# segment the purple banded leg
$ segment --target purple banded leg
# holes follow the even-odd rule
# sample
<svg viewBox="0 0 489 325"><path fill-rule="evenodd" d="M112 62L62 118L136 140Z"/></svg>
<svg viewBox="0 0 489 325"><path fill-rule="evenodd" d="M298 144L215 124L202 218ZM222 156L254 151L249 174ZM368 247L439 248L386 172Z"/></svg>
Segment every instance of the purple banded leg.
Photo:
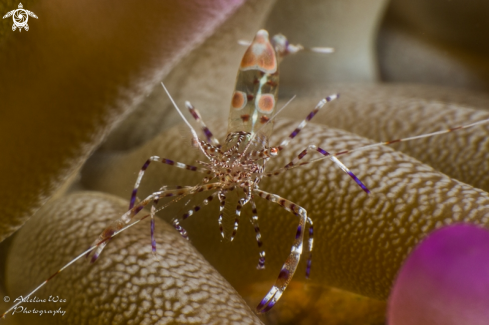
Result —
<svg viewBox="0 0 489 325"><path fill-rule="evenodd" d="M241 145L246 138L247 137L246 133L245 133L239 132L241 133L237 133L236 140L236 142L231 148L224 152L225 155L228 154L238 153ZM226 140L227 142L231 140L232 139L228 137Z"/></svg>
<svg viewBox="0 0 489 325"><path fill-rule="evenodd" d="M117 220L110 224L99 236L92 244L90 247L98 245L98 247L91 252L87 257L92 256L91 262L93 262L98 258L108 242L108 239L117 231L121 229L129 223L132 219L135 216L148 204L166 197L173 197L182 196L204 191L208 191L216 189L220 187L222 183L212 183L210 184L206 184L193 187L189 187L167 190L158 191L153 193L143 200L137 205L130 209Z"/></svg>
<svg viewBox="0 0 489 325"><path fill-rule="evenodd" d="M199 140L199 144L196 146L200 147L204 154L211 162L215 162L215 157L218 156L223 155L223 153L220 148L220 144L216 146L206 142L203 140Z"/></svg>
<svg viewBox="0 0 489 325"><path fill-rule="evenodd" d="M252 197L250 201L250 202L252 210L252 217L251 221L255 231L257 244L259 249L263 246L262 239L259 227L258 220L258 214L255 202L254 201ZM261 250L259 254L259 259L257 267L257 269L264 269L265 267L265 251Z"/></svg>
<svg viewBox="0 0 489 325"><path fill-rule="evenodd" d="M304 230L308 219L306 210L290 201L279 196L256 189L253 191L259 196L267 200L278 204L288 211L299 217L299 223L291 251L284 264L275 283L272 288L262 300L259 304L256 309L258 313L263 313L269 311L276 303L280 298L287 286L290 282L296 270L299 263L303 248Z"/></svg>
<svg viewBox="0 0 489 325"><path fill-rule="evenodd" d="M324 157L319 158L308 161L311 163L324 159L327 156L331 156L330 159L334 162L346 173L368 194L370 193L367 187L345 166L336 158L338 156L358 151L369 149L375 147L394 144L394 143L405 142L434 136L453 132L458 130L465 129L477 126L483 124L489 123L489 119L485 119L480 121L469 124L453 127L443 130L419 135L410 137L403 138L382 142L375 143L335 153L331 155L324 150L318 147L318 152L322 153ZM270 173L265 176L271 176L277 174ZM280 170L276 170L280 173L283 172Z"/></svg>
<svg viewBox="0 0 489 325"><path fill-rule="evenodd" d="M151 207L151 211L150 215L151 219L151 227L150 225L151 231L151 244L153 256L156 257L156 242L154 237L155 223L154 217L156 212L156 206L157 200L153 201L155 202Z"/></svg>
<svg viewBox="0 0 489 325"><path fill-rule="evenodd" d="M312 263L312 259L313 241L313 224L311 220L309 220L310 225L309 228L308 245L309 255L307 260L306 269L306 273L305 278L309 280L311 268Z"/></svg>
<svg viewBox="0 0 489 325"><path fill-rule="evenodd" d="M319 147L316 147L316 151L323 155L324 157L329 156L331 161L332 161L342 169L345 173L349 175L365 193L370 194L370 190L352 173L335 155L332 155Z"/></svg>
<svg viewBox="0 0 489 325"><path fill-rule="evenodd" d="M301 162L302 158L304 158L311 150L316 151L317 151L317 147L313 145L311 145L306 149L305 149L296 157L286 165L284 167L268 173L264 175L268 177L269 177L281 174L286 171L292 168L304 165L309 163L309 161Z"/></svg>
<svg viewBox="0 0 489 325"><path fill-rule="evenodd" d="M341 161L334 156L330 156L332 157L330 159L341 168L344 172L350 176L365 193L370 194L370 190L349 170Z"/></svg>
<svg viewBox="0 0 489 325"><path fill-rule="evenodd" d="M220 232L222 237L224 238L223 221L223 217L225 205L226 195L226 191L221 191L218 193L218 197L220 202L220 214L218 219L219 227Z"/></svg>
<svg viewBox="0 0 489 325"><path fill-rule="evenodd" d="M305 278L309 280L312 263L312 259L313 243L314 240L313 235L313 222L308 216L307 218L307 223L309 224L308 239L307 244L308 242L308 251L309 253L308 258L306 264L306 269Z"/></svg>
<svg viewBox="0 0 489 325"><path fill-rule="evenodd" d="M190 165L185 164L156 156L152 156L145 162L140 171L133 190L131 196L129 210L133 208L135 204L136 200L137 192L145 172L151 162L159 162L179 168L194 171L200 172L206 174L211 174L210 170L207 170Z"/></svg>
<svg viewBox="0 0 489 325"><path fill-rule="evenodd" d="M298 126L289 136L289 137L282 141L278 147L279 150L281 150L288 145L291 140L297 136L300 132L307 124L317 113L327 102L331 102L339 97L339 94L334 94L323 99L317 104L313 111L311 111L308 115Z"/></svg>
<svg viewBox="0 0 489 325"><path fill-rule="evenodd" d="M189 240L188 235L186 231L180 224L178 219L174 219L173 221L173 225L174 227L180 234L184 239Z"/></svg>
<svg viewBox="0 0 489 325"><path fill-rule="evenodd" d="M243 206L245 205L251 200L252 196L251 192L252 190L251 183L248 183L248 188L244 190L245 197L240 199L240 203L242 207Z"/></svg>
<svg viewBox="0 0 489 325"><path fill-rule="evenodd" d="M180 225L180 220L178 219L174 219L173 221L173 225L174 227L180 234L184 239L189 240L186 230ZM197 212L200 211L201 207L196 205L181 217L181 220L184 220L192 215ZM204 199L202 203L203 205L207 205L216 196L217 192L216 192L211 195L205 199Z"/></svg>
<svg viewBox="0 0 489 325"><path fill-rule="evenodd" d="M213 144L217 146L219 146L219 142L213 135L206 125L201 117L201 116L197 109L195 109L191 103L187 101L185 103L186 106L189 110L191 114L194 118L200 125L205 136L206 136L208 143Z"/></svg>
<svg viewBox="0 0 489 325"><path fill-rule="evenodd" d="M286 171L293 168L298 167L317 160L310 160L305 162L301 162L301 159L307 155L310 151L314 151L319 153L325 157L328 157L356 182L361 189L368 194L370 194L369 189L361 182L359 178L344 165L335 155L331 155L330 153L323 149L314 145L310 145L307 149L304 150L296 157L289 163L282 168L265 174L265 176L269 177L281 174Z"/></svg>
<svg viewBox="0 0 489 325"><path fill-rule="evenodd" d="M237 233L239 222L239 218L241 213L242 207L241 202L239 199L238 202L235 213L236 213L236 216L233 231L231 235L230 241L233 241Z"/></svg>
<svg viewBox="0 0 489 325"><path fill-rule="evenodd" d="M312 252L314 240L313 231L313 224L312 220L308 216L307 221L309 224L309 236L307 241L308 245L309 255L307 259L306 275L306 279L308 279L310 275L311 271L312 257ZM252 198L250 202L253 214L251 221L255 229L256 237L256 241L259 249L263 244L261 238L260 229L258 225L258 213L255 202ZM260 253L260 257L258 261L257 269L265 269L265 252L263 249Z"/></svg>
<svg viewBox="0 0 489 325"><path fill-rule="evenodd" d="M184 214L182 216L182 220L184 220L191 216L195 213L201 210L201 206L199 205L195 205L194 207ZM214 200L213 199L217 194L217 192L214 193L205 199L203 201L201 205L207 205L210 201Z"/></svg>

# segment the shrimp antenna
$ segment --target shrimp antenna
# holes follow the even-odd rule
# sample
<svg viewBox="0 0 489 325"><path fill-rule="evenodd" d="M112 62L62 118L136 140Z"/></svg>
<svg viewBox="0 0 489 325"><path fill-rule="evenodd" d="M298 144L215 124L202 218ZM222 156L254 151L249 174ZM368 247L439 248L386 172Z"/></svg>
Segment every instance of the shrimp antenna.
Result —
<svg viewBox="0 0 489 325"><path fill-rule="evenodd" d="M332 53L336 50L334 48L328 47L312 47L308 48L304 48L304 51L306 51L318 53L322 53L326 54L328 53Z"/></svg>
<svg viewBox="0 0 489 325"><path fill-rule="evenodd" d="M199 139L195 130L188 121L183 114L177 105L167 89L163 83L162 81L161 84L163 88L167 94L172 103L174 107L187 125L190 129L195 139Z"/></svg>
<svg viewBox="0 0 489 325"><path fill-rule="evenodd" d="M296 97L298 95L295 95L290 99L275 113L262 127L267 124L275 118L278 114L282 112L282 110L286 108Z"/></svg>
<svg viewBox="0 0 489 325"><path fill-rule="evenodd" d="M187 124L190 129L193 136L193 139L194 143L208 159L212 161L212 159L202 146L200 142L199 138L195 130L188 121L183 114L175 102L167 89L163 83L162 81L161 84L171 101L173 105L186 124Z"/></svg>
<svg viewBox="0 0 489 325"><path fill-rule="evenodd" d="M382 142L380 142L364 146L342 151L336 153L332 156L337 156L342 155L356 151L359 151L374 147L381 146L389 145L394 143L403 142L434 136L442 134L450 133L458 130L465 129L477 126L483 124L489 123L489 119L485 119L480 121L443 130L425 134L393 140ZM326 156L310 160L311 163L321 160L326 158Z"/></svg>

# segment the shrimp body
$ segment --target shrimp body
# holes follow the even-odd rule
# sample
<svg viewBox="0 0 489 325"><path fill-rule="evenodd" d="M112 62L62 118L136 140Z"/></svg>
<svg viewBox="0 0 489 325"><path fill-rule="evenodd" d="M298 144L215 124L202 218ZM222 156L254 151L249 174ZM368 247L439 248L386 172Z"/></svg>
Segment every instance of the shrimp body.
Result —
<svg viewBox="0 0 489 325"><path fill-rule="evenodd" d="M236 190L239 198L236 204L234 227L230 238L231 242L236 237L243 205L251 204L252 216L251 221L255 230L256 240L260 250L257 268L262 270L265 266L265 253L259 227L255 198L259 197L279 205L289 212L298 217L299 222L290 254L286 260L273 287L257 307L257 312L265 312L272 308L281 296L295 273L303 250L303 242L307 224L309 224L308 239L309 254L306 272L306 278L310 274L313 243L313 221L307 217L307 211L297 204L275 194L266 192L258 188L262 178L277 175L291 168L301 165L300 161L311 149L325 156L331 156L328 152L316 146L310 146L299 154L293 161L277 171L265 172L266 163L273 157L278 155L327 102L339 97L335 94L322 99L317 105L289 136L276 147L269 147L269 139L273 129L273 119L276 106L279 81L279 64L286 55L295 53L304 49L301 45L291 45L283 35L275 35L270 41L268 31L260 30L248 47L242 59L238 70L235 89L232 96L228 124L228 134L222 147L203 121L198 111L187 101L186 105L194 119L200 124L205 140L200 139L194 129L185 118L164 85L162 85L179 113L192 132L192 142L206 157L208 161L198 161L199 167L186 164L155 156L149 158L142 167L132 193L129 209L121 218L110 225L93 243L92 261L96 260L111 238L122 229L147 205L151 203L151 228L153 253L157 248L153 237L156 206L160 199L167 197L181 197L205 191L212 192L203 202L204 206L216 196L220 202L220 211L218 222L222 237L225 237L223 226L224 209L228 192ZM136 204L136 197L139 185L150 162L158 162L184 169L205 174L201 183L194 186L178 187L174 189L163 188ZM187 240L187 233L179 222L200 210L200 206L195 206L180 218L173 220L173 226ZM368 189L335 156L330 158L347 173L368 193ZM315 48L317 52L329 52L331 49Z"/></svg>

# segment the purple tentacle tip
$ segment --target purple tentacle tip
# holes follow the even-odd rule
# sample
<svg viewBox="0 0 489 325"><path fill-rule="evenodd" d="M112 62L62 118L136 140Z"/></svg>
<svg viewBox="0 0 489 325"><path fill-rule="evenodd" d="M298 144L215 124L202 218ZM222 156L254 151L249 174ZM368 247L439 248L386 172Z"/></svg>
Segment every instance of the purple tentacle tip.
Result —
<svg viewBox="0 0 489 325"><path fill-rule="evenodd" d="M473 225L463 224L458 224L436 230L417 246L405 262L397 278L389 299L388 312L389 325L420 325L435 324L454 325L467 324L476 325L489 324L489 231Z"/></svg>

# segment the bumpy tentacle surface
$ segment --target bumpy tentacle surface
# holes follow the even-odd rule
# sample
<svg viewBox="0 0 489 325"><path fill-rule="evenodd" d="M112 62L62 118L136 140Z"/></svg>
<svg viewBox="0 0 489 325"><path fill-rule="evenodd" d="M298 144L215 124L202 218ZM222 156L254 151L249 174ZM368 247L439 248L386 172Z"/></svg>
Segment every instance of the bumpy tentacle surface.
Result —
<svg viewBox="0 0 489 325"><path fill-rule="evenodd" d="M166 223L157 221L159 226L155 229L155 237L158 243L157 258L150 251L146 219L139 224L127 230L112 240L105 250L106 257L93 264L79 262L68 269L35 294L40 299L59 296L67 302L25 303L21 305L31 310L65 310L65 315L22 313L19 309L15 315L8 314L3 322L7 324L13 321L24 324L64 324L87 323L94 324L119 323L154 323L159 322L191 324L197 322L210 324L224 323L231 319L243 324L262 324L230 285L205 260L195 249ZM127 209L127 200L100 193L79 192L49 203L21 231L22 236L18 236L8 257L7 271L9 278L8 286L9 294L16 297L25 294L49 275L51 265L70 260L81 247L87 247L91 236ZM24 235L36 239L39 244L34 247L23 239ZM120 312L120 308L130 310L130 313Z"/></svg>

